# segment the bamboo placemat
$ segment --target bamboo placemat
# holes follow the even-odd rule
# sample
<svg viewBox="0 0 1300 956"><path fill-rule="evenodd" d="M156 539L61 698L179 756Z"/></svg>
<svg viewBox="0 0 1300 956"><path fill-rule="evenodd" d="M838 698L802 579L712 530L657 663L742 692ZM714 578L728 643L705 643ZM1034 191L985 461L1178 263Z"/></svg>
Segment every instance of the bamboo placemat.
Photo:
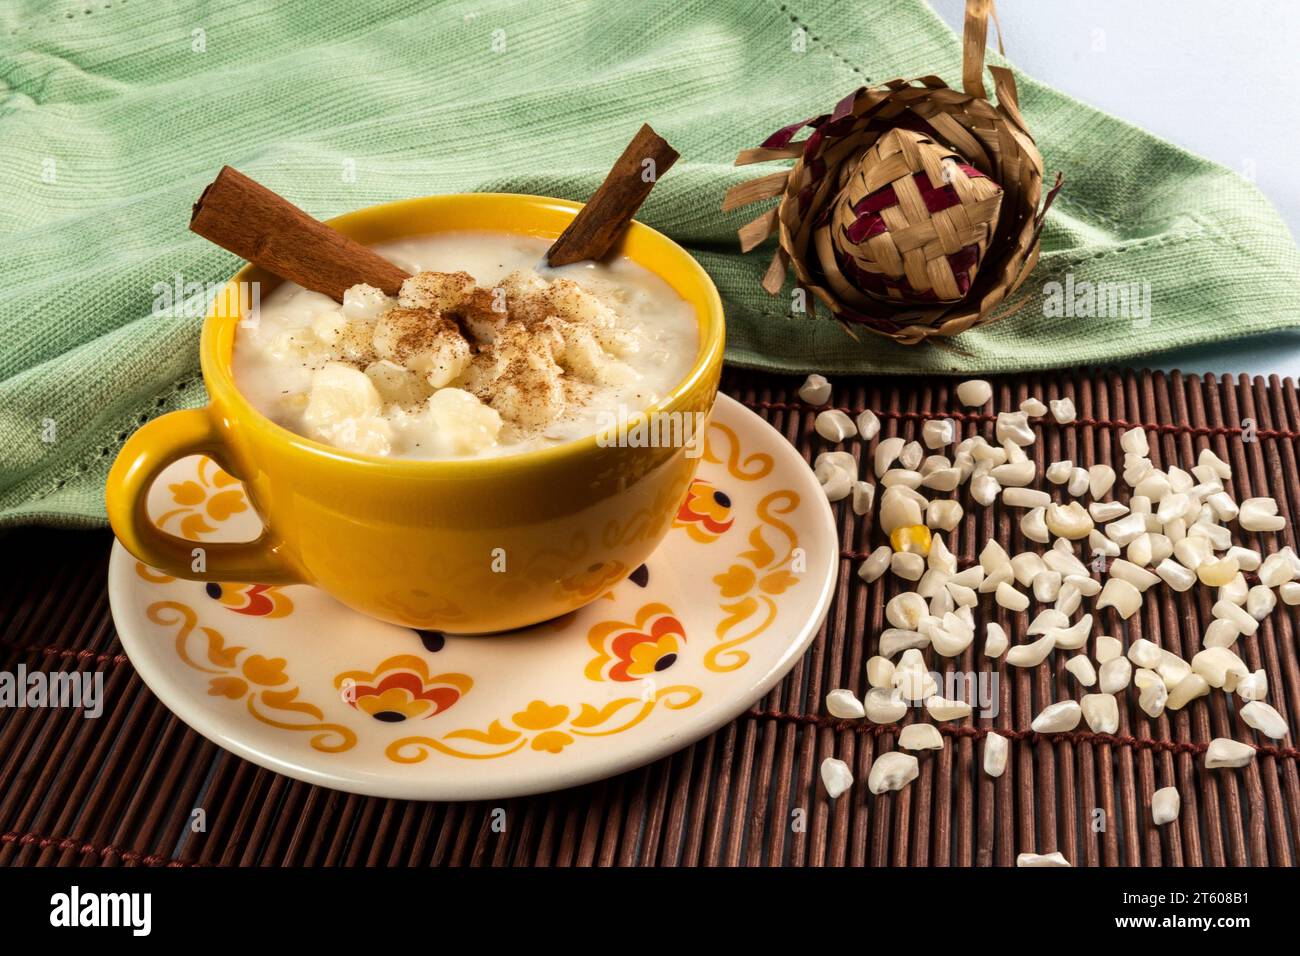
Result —
<svg viewBox="0 0 1300 956"><path fill-rule="evenodd" d="M160 865L256 864L575 865L601 864L1012 865L1018 853L1060 851L1076 865L1293 865L1300 854L1300 785L1293 736L1265 748L1247 769L1206 772L1200 754L1215 735L1255 740L1220 691L1151 722L1137 709L1136 694L1121 695L1120 729L1113 737L1080 730L1043 739L1026 731L1033 715L1049 701L1078 695L1061 653L1047 666L1024 671L999 664L1000 713L950 726L944 751L923 756L921 777L902 792L872 798L864 784L873 754L892 749L896 728L826 718L822 698L836 686L865 691L864 665L884 624L883 606L901 583L888 575L868 587L853 572L881 534L838 504L844 561L829 618L809 652L764 700L718 733L660 762L598 784L541 796L496 802L436 804L359 797L314 787L262 770L217 748L170 715L143 685L117 643L104 590L110 535L29 529L6 537L0 550L0 669L103 670L107 709L96 721L61 709L0 709L0 864ZM995 409L1015 408L1024 397L1072 396L1079 411L1075 425L1043 424L1032 452L1041 467L1055 459L1116 463L1119 431L1141 422L1153 433L1152 461L1189 463L1204 444L1233 465L1235 498L1272 493L1292 522L1282 535L1246 536L1251 547L1296 546L1294 523L1300 512L1300 396L1291 381L1081 371L995 380ZM961 410L949 379L838 379L834 404L877 411L884 436L918 437L927 417L954 417L963 436L991 430L992 412ZM1181 595L1159 587L1125 627L1109 608L1097 615L1093 633L1146 637L1188 659L1198 649L1213 597L1202 587ZM1267 671L1270 702L1294 723L1300 708L1296 609L1281 605L1237 648L1249 666ZM790 378L729 371L724 389L772 423L809 458L824 448ZM965 565L994 533L1013 552L1027 548L1014 516L997 507L971 509L948 541ZM996 781L980 771L977 741L991 727L1014 739L1008 770ZM830 802L818 779L818 764L829 755L847 760L859 782L847 795ZM1180 788L1183 810L1177 823L1157 829L1150 822L1148 796L1167 784ZM1017 641L1028 620L983 601L982 620L997 619ZM970 672L986 665L977 643L949 666ZM193 833L189 821L196 806L206 812L206 831ZM504 834L492 827L496 806L507 810Z"/></svg>

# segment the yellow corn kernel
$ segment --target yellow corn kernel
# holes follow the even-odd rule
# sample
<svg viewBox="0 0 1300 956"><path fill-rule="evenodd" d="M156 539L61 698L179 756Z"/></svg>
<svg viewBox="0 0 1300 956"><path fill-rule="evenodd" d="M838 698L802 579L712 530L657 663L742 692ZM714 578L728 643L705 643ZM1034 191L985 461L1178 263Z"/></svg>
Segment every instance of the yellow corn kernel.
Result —
<svg viewBox="0 0 1300 956"><path fill-rule="evenodd" d="M932 536L931 531L925 524L898 527L890 534L890 541L895 551L903 553L916 553L927 557L931 548Z"/></svg>

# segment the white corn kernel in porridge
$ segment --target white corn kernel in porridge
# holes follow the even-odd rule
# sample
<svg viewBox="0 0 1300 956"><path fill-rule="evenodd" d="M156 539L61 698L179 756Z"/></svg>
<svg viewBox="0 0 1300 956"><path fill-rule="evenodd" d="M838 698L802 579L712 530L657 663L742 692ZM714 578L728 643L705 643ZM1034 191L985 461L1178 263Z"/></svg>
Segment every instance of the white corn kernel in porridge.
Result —
<svg viewBox="0 0 1300 956"><path fill-rule="evenodd" d="M341 303L287 282L262 302L258 321L240 324L232 365L239 389L261 413L295 433L350 451L374 455L429 459L500 455L530 450L591 435L618 414L631 415L659 401L681 382L695 361L699 340L694 311L663 279L625 259L552 268L543 264L548 240L511 234L457 233L405 240L376 250L412 274L395 299L370 286L352 286Z"/></svg>

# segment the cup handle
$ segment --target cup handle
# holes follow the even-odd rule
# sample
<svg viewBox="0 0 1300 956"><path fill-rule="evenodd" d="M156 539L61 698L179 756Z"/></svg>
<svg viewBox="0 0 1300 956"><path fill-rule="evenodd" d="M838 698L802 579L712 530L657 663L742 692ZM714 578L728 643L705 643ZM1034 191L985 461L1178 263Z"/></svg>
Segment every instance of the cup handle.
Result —
<svg viewBox="0 0 1300 956"><path fill-rule="evenodd" d="M112 529L125 548L139 560L168 574L190 580L272 584L301 583L304 579L284 556L282 543L266 530L256 539L245 542L202 542L182 538L157 528L148 516L147 497L153 482L168 465L188 455L208 454L224 469L230 472L223 442L209 408L173 412L152 420L134 432L124 444L108 474L106 489L106 506ZM195 570L198 549L202 550L202 570Z"/></svg>

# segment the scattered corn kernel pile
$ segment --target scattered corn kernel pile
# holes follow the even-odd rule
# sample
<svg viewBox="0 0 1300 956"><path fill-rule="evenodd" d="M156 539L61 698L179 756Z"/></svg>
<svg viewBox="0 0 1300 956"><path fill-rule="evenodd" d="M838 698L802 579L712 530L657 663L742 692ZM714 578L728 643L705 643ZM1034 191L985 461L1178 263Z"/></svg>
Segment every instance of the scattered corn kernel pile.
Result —
<svg viewBox="0 0 1300 956"><path fill-rule="evenodd" d="M1287 527L1273 497L1255 497L1238 502L1224 489L1233 469L1206 447L1191 467L1154 468L1141 426L1122 433L1123 471L1101 464L1054 461L1041 476L1025 449L1038 439L1033 422L1049 414L1059 425L1075 421L1073 401L1029 398L1016 410L997 413L993 441L979 435L957 442L952 420L924 421L919 442L893 437L878 441L870 465L875 484L860 475L856 458L847 451L824 451L814 462L814 471L829 501L847 499L858 516L873 512L890 544L872 550L857 572L868 583L889 572L914 586L888 601L877 653L866 664L868 692L861 701L850 690L834 689L825 698L829 714L892 725L920 704L936 723L970 717L971 704L942 698L921 651L929 646L939 657L956 658L974 643L981 595L990 594L1003 609L1031 613L1026 642L1012 647L1004 630L993 621L984 625L984 656L1021 668L1038 667L1057 652L1068 653L1065 668L1079 684L1082 699L1052 702L1033 719L1030 729L1041 734L1073 731L1082 721L1095 733L1113 734L1119 726L1118 694L1135 693L1141 710L1152 719L1217 690L1238 696L1242 721L1266 738L1281 739L1288 733L1287 721L1267 700L1265 670L1251 672L1232 648L1239 639L1249 639L1278 604L1300 605L1300 557L1287 546L1266 555L1234 543L1232 525L1246 532L1275 533ZM1145 591L1164 586L1181 593L1197 586L1216 589L1213 620L1203 635L1203 649L1187 661L1143 638L1128 643L1108 634L1097 637L1092 658L1086 653L1094 616L1080 611L1088 600L1127 619L1140 609ZM965 511L954 495L964 484L979 507L995 502L1023 511L1019 530L1042 549L1013 554L989 539L972 565L962 569L940 533L956 529ZM916 752L944 748L944 737L930 724L911 724L898 735L899 751L875 757L867 784L873 795L902 788L919 775ZM830 443L878 437L880 420L868 409L854 420L838 409L819 412L814 429ZM1218 737L1205 751L1206 768L1243 767L1256 757L1253 744ZM984 737L983 769L994 778L1005 772L1009 748L1007 739L991 732ZM1181 802L1176 788L1166 787L1150 795L1152 819L1158 826L1177 819ZM831 757L820 768L825 788L834 799L854 783L848 765ZM991 384L973 379L957 386L958 401L975 409L992 402ZM803 400L817 407L831 402L831 384L813 374L798 392ZM1020 866L1069 866L1060 854L1020 854ZM1127 505L1112 498L1118 480L1130 488ZM1045 491L1041 479L1060 488L1064 504Z"/></svg>

